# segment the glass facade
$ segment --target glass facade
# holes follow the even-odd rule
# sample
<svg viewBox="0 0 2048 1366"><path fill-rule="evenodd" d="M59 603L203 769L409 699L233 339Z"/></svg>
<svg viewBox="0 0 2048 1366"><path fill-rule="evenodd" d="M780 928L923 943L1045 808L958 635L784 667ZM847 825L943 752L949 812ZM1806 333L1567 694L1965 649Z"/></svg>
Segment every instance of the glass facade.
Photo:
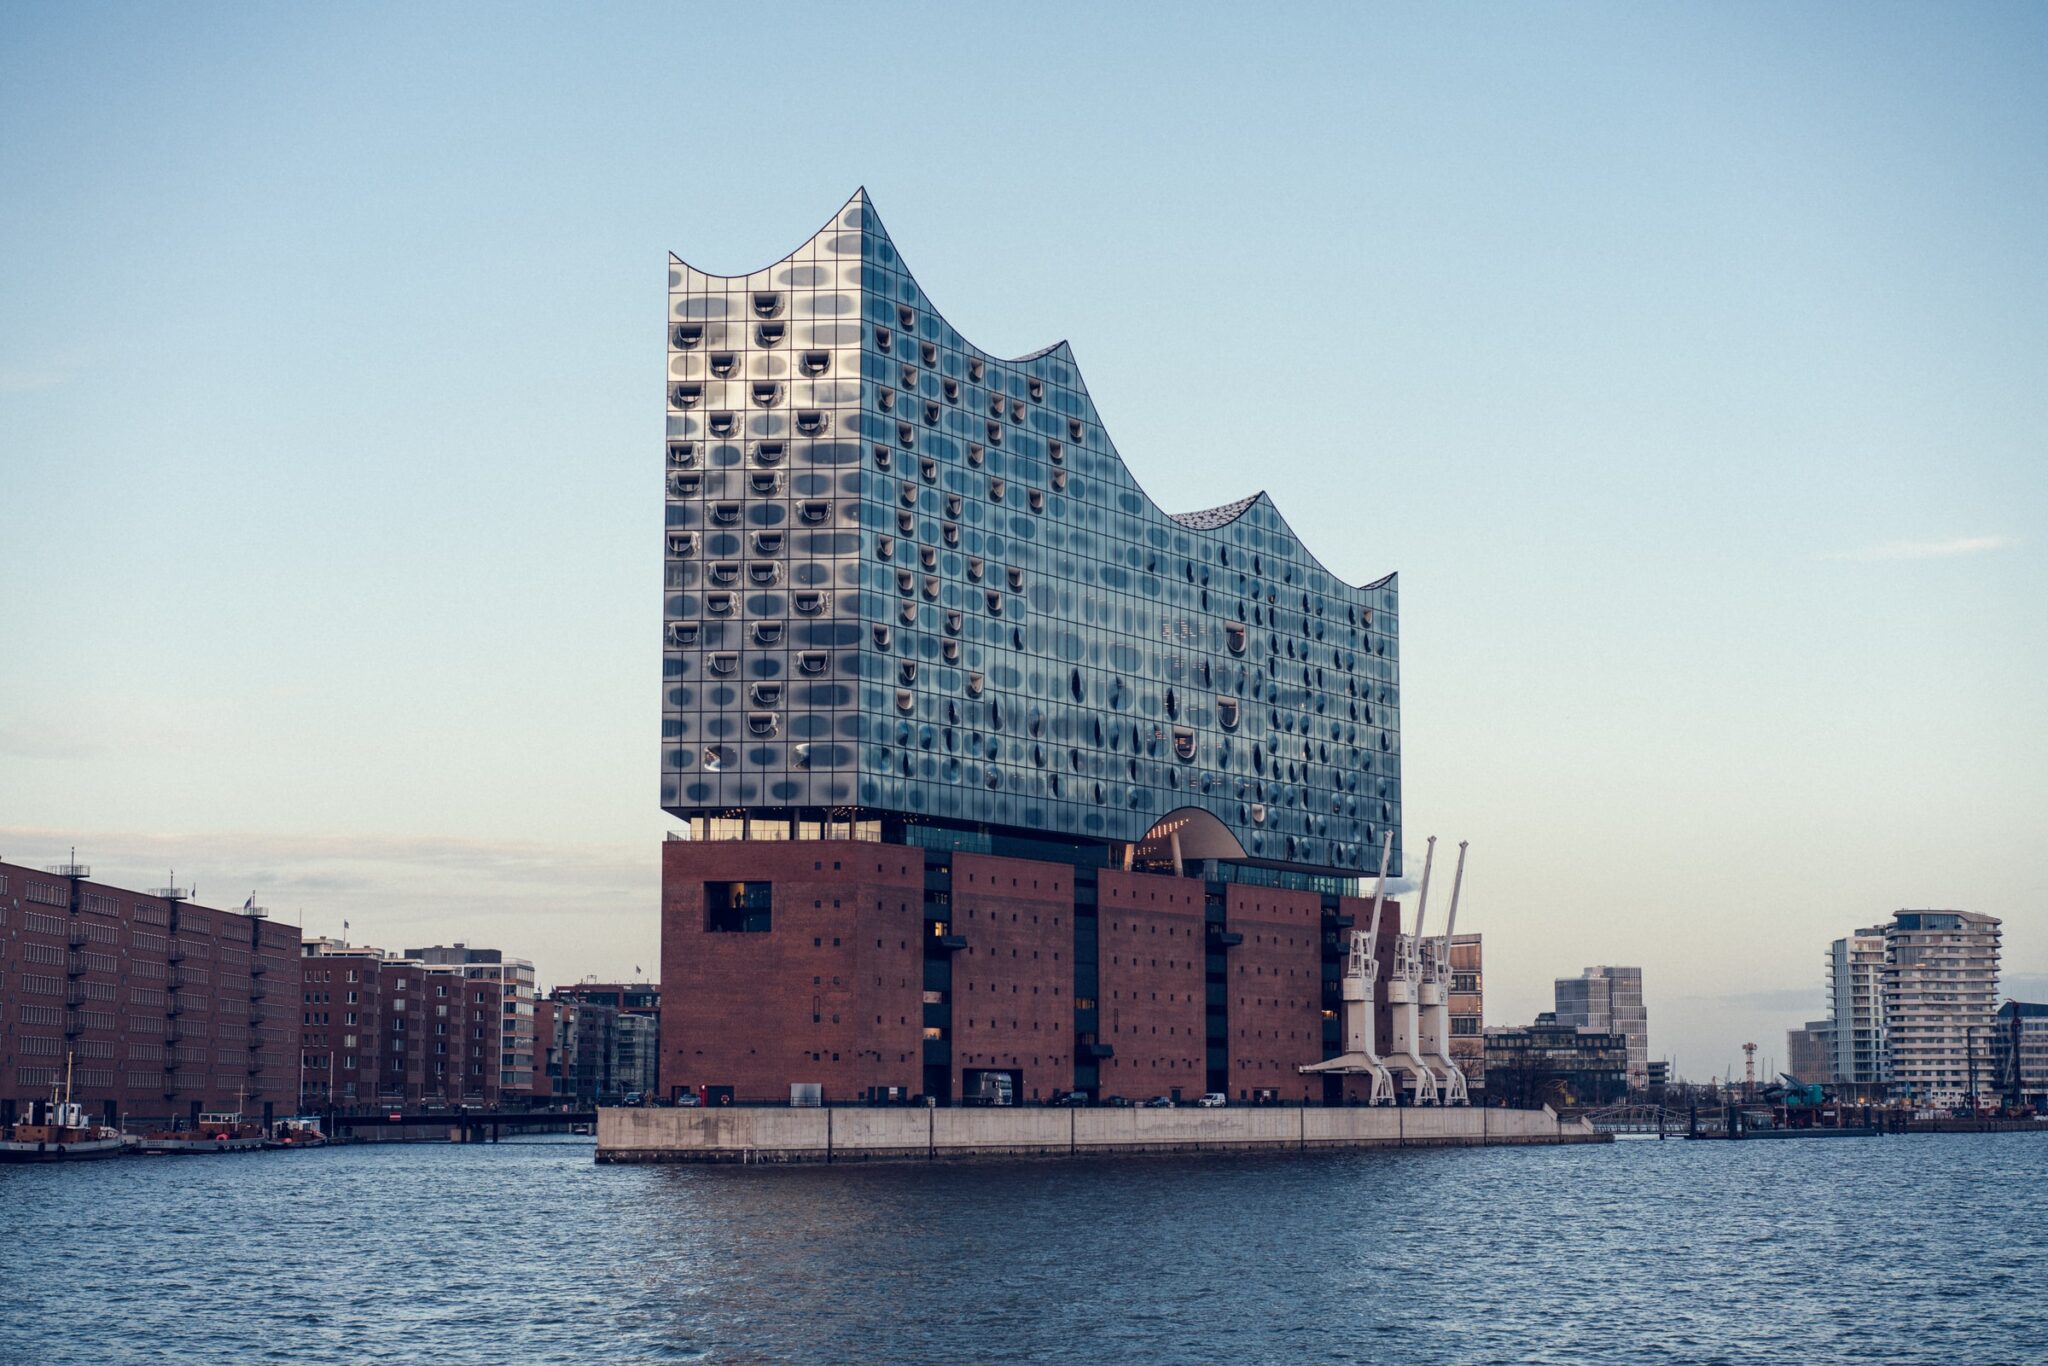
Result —
<svg viewBox="0 0 2048 1366"><path fill-rule="evenodd" d="M1338 581L1306 551L1264 493L1200 513L1167 514L1141 490L1104 432L1066 343L1011 361L980 352L932 308L861 193L790 257L744 277L713 277L670 257L661 803L679 817L730 821L782 816L822 826L885 815L922 825L1003 828L1132 844L1177 827L1202 856L1351 875L1375 870L1382 831L1400 829L1397 583L1392 575L1359 588Z"/></svg>

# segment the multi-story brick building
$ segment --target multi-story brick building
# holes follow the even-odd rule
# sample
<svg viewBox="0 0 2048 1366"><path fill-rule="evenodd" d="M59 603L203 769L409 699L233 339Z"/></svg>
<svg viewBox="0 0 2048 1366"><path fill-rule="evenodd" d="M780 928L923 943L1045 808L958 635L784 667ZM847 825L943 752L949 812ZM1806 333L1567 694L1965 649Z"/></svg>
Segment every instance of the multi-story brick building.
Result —
<svg viewBox="0 0 2048 1366"><path fill-rule="evenodd" d="M1448 991L1451 1057L1463 1073L1476 1102L1485 1082L1484 993L1483 941L1479 932L1452 935L1449 948L1451 979Z"/></svg>
<svg viewBox="0 0 2048 1366"><path fill-rule="evenodd" d="M1339 1055L1340 983L1352 929L1371 911L1358 886L1388 841L1401 872L1397 591L1393 575L1360 586L1338 579L1307 551L1265 495L1175 515L1151 502L1111 444L1065 345L1007 361L972 346L917 287L863 193L785 261L744 277L714 277L670 258L661 803L688 828L664 847L662 1086L719 1099L1045 1100L1066 1093L1320 1100L1356 1090L1357 1076L1304 1076L1298 1069ZM1401 908L1382 920L1381 971L1392 966Z"/></svg>
<svg viewBox="0 0 2048 1366"><path fill-rule="evenodd" d="M530 1098L531 1074L525 1091L502 1086L506 988L500 976L469 977L460 963L430 964L367 946L350 946L329 938L307 941L301 966L305 1041L301 1085L307 1109L408 1107L495 1106L505 1097Z"/></svg>
<svg viewBox="0 0 2048 1366"><path fill-rule="evenodd" d="M295 1107L299 1028L292 1005L299 950L298 930L271 921L251 903L238 912L199 906L179 887L142 893L91 880L89 869L72 863L43 869L0 863L0 1121L48 1098L69 1069L74 1098L110 1122L140 1125L234 1110L266 1119Z"/></svg>

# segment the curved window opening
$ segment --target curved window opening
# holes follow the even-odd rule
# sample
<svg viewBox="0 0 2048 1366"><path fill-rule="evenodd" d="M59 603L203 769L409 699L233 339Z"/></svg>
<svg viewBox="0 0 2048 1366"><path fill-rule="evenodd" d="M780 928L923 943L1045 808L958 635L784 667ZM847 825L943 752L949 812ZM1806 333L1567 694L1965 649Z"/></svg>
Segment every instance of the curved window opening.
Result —
<svg viewBox="0 0 2048 1366"><path fill-rule="evenodd" d="M762 621L754 623L753 636L755 643L765 646L772 646L780 643L783 635L783 624L779 621Z"/></svg>
<svg viewBox="0 0 2048 1366"><path fill-rule="evenodd" d="M917 390L920 383L920 375L917 367L914 363L904 362L900 368L901 387L914 394Z"/></svg>
<svg viewBox="0 0 2048 1366"><path fill-rule="evenodd" d="M963 625L963 614L956 610L946 612L945 619L945 631L951 635L958 635Z"/></svg>
<svg viewBox="0 0 2048 1366"><path fill-rule="evenodd" d="M711 504L711 514L714 521L722 525L735 525L740 521L742 513L741 505L736 502L722 501Z"/></svg>
<svg viewBox="0 0 2048 1366"><path fill-rule="evenodd" d="M895 391L887 387L880 387L877 392L877 401L881 410L885 412L893 412L895 405Z"/></svg>
<svg viewBox="0 0 2048 1366"><path fill-rule="evenodd" d="M938 362L938 356L936 344L929 342L925 342L920 344L920 357L923 364L927 367L935 367Z"/></svg>
<svg viewBox="0 0 2048 1366"><path fill-rule="evenodd" d="M748 568L748 578L753 585L764 587L771 586L780 580L781 572L780 564L773 561L761 561L751 563Z"/></svg>
<svg viewBox="0 0 2048 1366"><path fill-rule="evenodd" d="M908 481L904 481L899 486L899 500L904 507L908 508L916 505L918 494L917 485Z"/></svg>
<svg viewBox="0 0 2048 1366"><path fill-rule="evenodd" d="M736 352L715 352L708 357L708 365L713 378L725 379L730 377L736 367L737 361Z"/></svg>
<svg viewBox="0 0 2048 1366"><path fill-rule="evenodd" d="M829 657L824 651L805 651L798 655L798 667L801 672L808 675L819 675L825 673L829 665Z"/></svg>
<svg viewBox="0 0 2048 1366"><path fill-rule="evenodd" d="M941 642L941 655L948 663L957 663L960 656L960 649L959 642L954 639L947 639Z"/></svg>
<svg viewBox="0 0 2048 1366"><path fill-rule="evenodd" d="M1239 724L1240 704L1236 698L1219 697L1216 704L1219 725L1228 730L1235 730Z"/></svg>
<svg viewBox="0 0 2048 1366"><path fill-rule="evenodd" d="M927 400L923 403L923 420L927 426L934 426L938 423L940 416L940 406L937 401Z"/></svg>
<svg viewBox="0 0 2048 1366"><path fill-rule="evenodd" d="M898 311L899 325L906 331L913 331L917 323L917 315L913 306L909 304L898 304Z"/></svg>
<svg viewBox="0 0 2048 1366"><path fill-rule="evenodd" d="M992 420L986 423L986 440L988 445L999 447L1002 443L1002 427L999 421Z"/></svg>
<svg viewBox="0 0 2048 1366"><path fill-rule="evenodd" d="M693 408L702 397L702 384L691 383L675 384L671 388L670 399L672 406L681 409Z"/></svg>
<svg viewBox="0 0 2048 1366"><path fill-rule="evenodd" d="M985 363L981 358L969 359L968 366L968 376L971 382L979 383L983 381L985 372Z"/></svg>
<svg viewBox="0 0 2048 1366"><path fill-rule="evenodd" d="M781 441L763 441L755 443L753 450L753 458L756 463L763 466L772 466L779 465L785 457L786 451L785 443Z"/></svg>
<svg viewBox="0 0 2048 1366"><path fill-rule="evenodd" d="M757 343L764 348L773 348L783 340L786 334L786 324L779 322L764 322L757 325L756 332Z"/></svg>
<svg viewBox="0 0 2048 1366"><path fill-rule="evenodd" d="M892 633L891 628L882 624L877 624L872 627L872 638L877 649L887 650L891 647Z"/></svg>
<svg viewBox="0 0 2048 1366"><path fill-rule="evenodd" d="M1010 418L1013 423L1022 423L1026 406L1022 399L1012 399L1010 406Z"/></svg>
<svg viewBox="0 0 2048 1366"><path fill-rule="evenodd" d="M1068 482L1067 473L1064 469L1054 469L1051 473L1051 487L1053 491L1065 491Z"/></svg>
<svg viewBox="0 0 2048 1366"><path fill-rule="evenodd" d="M713 592L707 594L705 600L705 610L709 615L722 617L731 615L735 609L736 598L734 594L729 592Z"/></svg>
<svg viewBox="0 0 2048 1366"><path fill-rule="evenodd" d="M1031 512L1042 512L1045 506L1045 492L1036 488L1028 491L1027 502Z"/></svg>
<svg viewBox="0 0 2048 1366"><path fill-rule="evenodd" d="M1003 597L999 590L988 590L986 595L988 613L993 616L1001 616L1003 612Z"/></svg>
<svg viewBox="0 0 2048 1366"><path fill-rule="evenodd" d="M893 454L887 446L877 445L872 448L872 454L876 467L885 471L891 469L893 464Z"/></svg>
<svg viewBox="0 0 2048 1366"><path fill-rule="evenodd" d="M771 707L779 705L782 699L784 685L780 682L764 681L757 681L750 686L750 695L756 706Z"/></svg>
<svg viewBox="0 0 2048 1366"><path fill-rule="evenodd" d="M948 402L957 404L959 400L960 387L957 380L947 378L942 383L942 390L943 396Z"/></svg>
<svg viewBox="0 0 2048 1366"><path fill-rule="evenodd" d="M1020 567L1011 566L1007 568L1006 575L1010 589L1014 591L1023 591L1023 573Z"/></svg>
<svg viewBox="0 0 2048 1366"><path fill-rule="evenodd" d="M695 555L698 547L698 537L696 532L675 532L668 535L668 551L671 556L679 558L687 558Z"/></svg>
<svg viewBox="0 0 2048 1366"><path fill-rule="evenodd" d="M1175 755L1186 763L1195 759L1197 751L1196 733L1190 728L1177 726L1173 730L1173 744Z"/></svg>
<svg viewBox="0 0 2048 1366"><path fill-rule="evenodd" d="M982 695L985 685L985 679L983 674L979 672L971 672L967 675L966 684L967 695L971 698L978 698ZM1001 725L998 719L997 726Z"/></svg>
<svg viewBox="0 0 2048 1366"><path fill-rule="evenodd" d="M898 689L895 693L895 704L898 710L907 713L913 711L915 704L915 695L910 689Z"/></svg>
<svg viewBox="0 0 2048 1366"><path fill-rule="evenodd" d="M771 471L763 472L757 471L749 475L749 486L752 493L763 496L774 495L780 491L782 480L781 473Z"/></svg>
<svg viewBox="0 0 2048 1366"><path fill-rule="evenodd" d="M1227 646L1231 653L1242 655L1246 649L1247 633L1246 627L1241 623L1226 623Z"/></svg>
<svg viewBox="0 0 2048 1366"><path fill-rule="evenodd" d="M750 733L757 737L771 737L779 732L779 720L773 712L750 712L748 718L748 728Z"/></svg>
<svg viewBox="0 0 2048 1366"><path fill-rule="evenodd" d="M910 595L914 590L915 575L908 569L898 569L896 576L897 591L902 595Z"/></svg>
<svg viewBox="0 0 2048 1366"><path fill-rule="evenodd" d="M923 596L928 600L936 600L940 590L940 579L934 575L924 577L922 584Z"/></svg>
<svg viewBox="0 0 2048 1366"><path fill-rule="evenodd" d="M668 482L669 494L673 497L693 497L699 494L702 486L701 475L693 473L679 473L671 475Z"/></svg>
<svg viewBox="0 0 2048 1366"><path fill-rule="evenodd" d="M823 591L813 590L796 591L792 596L792 608L801 615L816 616L824 611L828 603L827 595Z"/></svg>
<svg viewBox="0 0 2048 1366"><path fill-rule="evenodd" d="M967 561L967 571L970 581L980 583L984 576L985 561L980 557L969 557Z"/></svg>
<svg viewBox="0 0 2048 1366"><path fill-rule="evenodd" d="M899 674L901 682L906 685L911 685L916 682L919 670L918 662L906 660L901 662L899 666Z"/></svg>
<svg viewBox="0 0 2048 1366"><path fill-rule="evenodd" d="M938 553L935 547L927 546L919 546L919 561L925 569L935 569L937 565Z"/></svg>
<svg viewBox="0 0 2048 1366"><path fill-rule="evenodd" d="M711 415L708 423L711 434L721 437L730 437L737 428L736 415L730 412L719 412Z"/></svg>
<svg viewBox="0 0 2048 1366"><path fill-rule="evenodd" d="M717 562L708 566L707 575L709 582L722 586L728 586L736 584L739 578L740 568L737 562Z"/></svg>
<svg viewBox="0 0 2048 1366"><path fill-rule="evenodd" d="M752 543L757 554L772 555L779 554L784 546L785 536L783 532L775 531L757 530L752 535Z"/></svg>
<svg viewBox="0 0 2048 1366"><path fill-rule="evenodd" d="M797 413L796 426L798 433L805 436L815 436L820 434L826 429L827 421L826 415L820 411L805 411Z"/></svg>
<svg viewBox="0 0 2048 1366"><path fill-rule="evenodd" d="M991 477L988 484L988 497L995 502L1003 501L1006 490L1006 481L1000 477Z"/></svg>
<svg viewBox="0 0 2048 1366"><path fill-rule="evenodd" d="M958 526L952 523L942 523L942 538L945 544L951 547L957 547L960 542L960 535ZM958 515L956 510L953 515Z"/></svg>
<svg viewBox="0 0 2048 1366"><path fill-rule="evenodd" d="M779 316L783 308L783 297L780 292L758 291L752 295L752 306L756 318L767 319Z"/></svg>
<svg viewBox="0 0 2048 1366"><path fill-rule="evenodd" d="M701 323L678 324L672 331L672 344L678 349L693 349L701 343L704 329Z"/></svg>
<svg viewBox="0 0 2048 1366"><path fill-rule="evenodd" d="M897 426L897 443L907 449L914 448L915 435L913 426L906 422L899 422Z"/></svg>
<svg viewBox="0 0 2048 1366"><path fill-rule="evenodd" d="M1042 402L1044 397L1044 384L1041 379L1033 378L1028 381L1028 391L1030 399L1034 402Z"/></svg>
<svg viewBox="0 0 2048 1366"><path fill-rule="evenodd" d="M907 601L900 605L899 620L906 626L914 625L917 620L917 607L914 601Z"/></svg>
<svg viewBox="0 0 2048 1366"><path fill-rule="evenodd" d="M895 541L893 537L886 535L879 535L876 544L878 558L886 561L893 558Z"/></svg>
<svg viewBox="0 0 2048 1366"><path fill-rule="evenodd" d="M667 644L673 648L688 648L696 645L699 637L699 626L695 623L675 622L667 626Z"/></svg>
<svg viewBox="0 0 2048 1366"><path fill-rule="evenodd" d="M805 376L815 378L828 373L831 362L831 353L827 351L808 351L801 354L798 367Z"/></svg>
<svg viewBox="0 0 2048 1366"><path fill-rule="evenodd" d="M874 344L879 351L886 353L890 352L892 348L892 339L889 329L880 325L876 325L873 330Z"/></svg>
<svg viewBox="0 0 2048 1366"><path fill-rule="evenodd" d="M697 457L695 442L675 442L668 445L668 460L670 465L680 468L689 468L695 465Z"/></svg>
<svg viewBox="0 0 2048 1366"><path fill-rule="evenodd" d="M811 752L811 745L807 743L798 743L791 746L790 754L792 766L801 769L806 769L810 768Z"/></svg>
<svg viewBox="0 0 2048 1366"><path fill-rule="evenodd" d="M980 443L969 443L967 448L968 456L968 462L971 467L979 468L983 465L985 458L985 447Z"/></svg>
<svg viewBox="0 0 2048 1366"><path fill-rule="evenodd" d="M906 537L914 534L915 520L915 514L907 509L898 513L898 520L899 532Z"/></svg>

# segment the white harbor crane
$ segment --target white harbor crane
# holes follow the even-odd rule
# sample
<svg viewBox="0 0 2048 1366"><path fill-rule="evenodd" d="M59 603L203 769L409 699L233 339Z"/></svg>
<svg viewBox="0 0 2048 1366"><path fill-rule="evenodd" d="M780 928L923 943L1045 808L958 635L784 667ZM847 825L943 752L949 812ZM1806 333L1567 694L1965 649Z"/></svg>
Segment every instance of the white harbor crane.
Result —
<svg viewBox="0 0 2048 1366"><path fill-rule="evenodd" d="M1341 982L1345 1050L1341 1055L1298 1069L1304 1074L1350 1074L1370 1076L1369 1104L1378 1106L1394 1104L1394 1083L1390 1072L1377 1055L1375 1045L1375 985L1378 973L1376 948L1387 873L1390 865L1393 831L1386 832L1373 901L1373 912L1369 931L1353 931L1347 965Z"/></svg>
<svg viewBox="0 0 2048 1366"><path fill-rule="evenodd" d="M1397 927L1394 964L1388 980L1391 1049L1384 1061L1399 1085L1409 1091L1412 1105L1436 1104L1440 1098L1439 1084L1433 1068L1420 1055L1423 1049L1418 1006L1421 993L1423 932L1436 837L1428 838L1423 875L1418 892L1418 909L1415 934L1400 934Z"/></svg>
<svg viewBox="0 0 2048 1366"><path fill-rule="evenodd" d="M1418 919L1421 965L1420 996L1421 1018L1421 1054L1442 1079L1440 1102L1446 1105L1469 1105L1467 1079L1449 1053L1449 996L1451 981L1450 952L1459 902L1468 841L1461 841L1446 929L1441 936L1423 940Z"/></svg>

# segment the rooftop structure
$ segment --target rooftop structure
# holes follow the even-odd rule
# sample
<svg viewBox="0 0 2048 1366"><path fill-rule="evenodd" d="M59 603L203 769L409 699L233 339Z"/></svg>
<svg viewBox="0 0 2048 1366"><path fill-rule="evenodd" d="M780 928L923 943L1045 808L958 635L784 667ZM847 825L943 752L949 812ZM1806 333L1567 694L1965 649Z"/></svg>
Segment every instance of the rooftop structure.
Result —
<svg viewBox="0 0 2048 1366"><path fill-rule="evenodd" d="M1007 360L970 344L923 294L862 191L789 257L745 276L716 276L670 257L661 803L700 839L884 838L928 846L994 830L1120 847L1163 862L1204 859L1355 879L1377 863L1382 832L1400 828L1397 590L1393 575L1357 587L1338 580L1304 548L1264 493L1195 513L1169 514L1140 488L1107 435L1066 343Z"/></svg>

